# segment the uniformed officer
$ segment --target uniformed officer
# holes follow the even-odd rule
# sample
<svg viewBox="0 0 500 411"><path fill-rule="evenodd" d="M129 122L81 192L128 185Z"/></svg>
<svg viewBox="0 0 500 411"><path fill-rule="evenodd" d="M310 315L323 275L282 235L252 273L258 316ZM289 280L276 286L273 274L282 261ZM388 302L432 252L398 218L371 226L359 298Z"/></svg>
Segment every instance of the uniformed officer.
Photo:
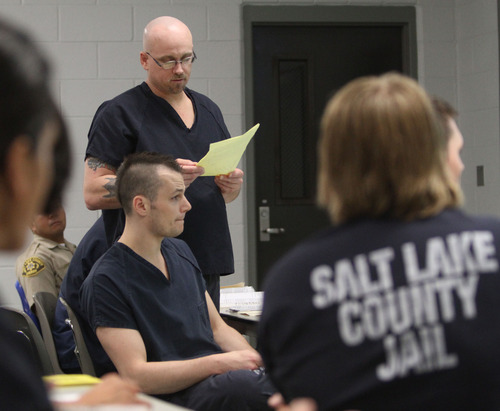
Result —
<svg viewBox="0 0 500 411"><path fill-rule="evenodd" d="M66 214L62 205L58 204L53 210L46 214L38 214L33 221L31 227L34 236L33 240L26 250L18 258L16 264L16 275L26 295L30 308L34 309L33 294L42 291L46 291L58 296L60 287L76 248L76 246L64 238L64 231L66 227Z"/></svg>

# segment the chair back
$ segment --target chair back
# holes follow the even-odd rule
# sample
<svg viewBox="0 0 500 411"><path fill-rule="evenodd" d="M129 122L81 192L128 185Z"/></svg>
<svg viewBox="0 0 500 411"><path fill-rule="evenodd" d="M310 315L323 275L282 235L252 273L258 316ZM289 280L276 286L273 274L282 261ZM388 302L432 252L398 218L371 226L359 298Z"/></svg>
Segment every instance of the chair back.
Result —
<svg viewBox="0 0 500 411"><path fill-rule="evenodd" d="M28 354L33 360L42 375L50 375L55 374L55 372L40 333L30 317L24 312L15 308L3 306L0 309L1 309L7 325L15 335L20 345L23 346Z"/></svg>
<svg viewBox="0 0 500 411"><path fill-rule="evenodd" d="M16 280L15 286L20 298L22 305L23 310L32 320L34 324L35 324L39 331L41 331L39 321L37 317L33 312L30 307L28 302L23 288L19 282L20 281Z"/></svg>
<svg viewBox="0 0 500 411"><path fill-rule="evenodd" d="M55 373L59 374L63 373L60 366L52 333L54 322L55 311L57 302L57 297L49 292L38 292L33 296L37 315L39 319L43 340L51 362L53 366Z"/></svg>
<svg viewBox="0 0 500 411"><path fill-rule="evenodd" d="M61 297L58 297L66 309L69 318L65 322L70 326L72 330L75 343L75 354L79 362L82 373L91 375L96 377L96 375L93 363L89 353L87 349L79 321L76 314L65 300Z"/></svg>

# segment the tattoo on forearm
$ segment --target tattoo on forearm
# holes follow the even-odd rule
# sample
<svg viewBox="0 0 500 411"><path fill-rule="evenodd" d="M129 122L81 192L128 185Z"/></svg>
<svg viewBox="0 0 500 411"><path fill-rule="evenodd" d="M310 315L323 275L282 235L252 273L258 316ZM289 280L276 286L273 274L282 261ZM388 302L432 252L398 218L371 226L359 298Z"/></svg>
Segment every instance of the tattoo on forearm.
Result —
<svg viewBox="0 0 500 411"><path fill-rule="evenodd" d="M111 177L106 179L109 181L103 186L108 192L108 194L104 195L103 198L115 198L116 196L116 177Z"/></svg>
<svg viewBox="0 0 500 411"><path fill-rule="evenodd" d="M99 168L105 168L114 172L116 171L116 168L111 166L97 158L89 157L87 161L87 163L88 167L94 171L95 171Z"/></svg>

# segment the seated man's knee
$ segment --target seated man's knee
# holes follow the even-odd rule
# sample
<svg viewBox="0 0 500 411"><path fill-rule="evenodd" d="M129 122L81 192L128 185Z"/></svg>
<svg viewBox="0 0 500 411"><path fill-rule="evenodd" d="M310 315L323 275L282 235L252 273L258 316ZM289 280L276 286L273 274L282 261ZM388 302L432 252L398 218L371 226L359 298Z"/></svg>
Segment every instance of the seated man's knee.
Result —
<svg viewBox="0 0 500 411"><path fill-rule="evenodd" d="M214 375L205 380L202 384L204 393L199 393L203 398L197 397L202 400L211 402L207 406L199 409L238 410L268 410L267 401L269 397L275 390L267 377L258 371L244 370L237 370L218 375Z"/></svg>

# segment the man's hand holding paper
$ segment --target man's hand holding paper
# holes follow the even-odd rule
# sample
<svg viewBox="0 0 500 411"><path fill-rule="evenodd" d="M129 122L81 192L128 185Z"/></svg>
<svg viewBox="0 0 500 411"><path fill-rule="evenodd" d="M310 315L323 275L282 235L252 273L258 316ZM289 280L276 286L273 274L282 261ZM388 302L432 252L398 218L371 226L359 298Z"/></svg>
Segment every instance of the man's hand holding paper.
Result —
<svg viewBox="0 0 500 411"><path fill-rule="evenodd" d="M199 176L205 172L204 168L197 165L197 163L187 159L181 159L176 159L177 163L181 166L182 172L183 177L186 189L187 189L192 182Z"/></svg>
<svg viewBox="0 0 500 411"><path fill-rule="evenodd" d="M234 171L228 174L216 176L215 178L215 182L220 189L223 197L224 197L225 203L229 203L235 199L238 195L240 191L243 181L243 177L244 173L241 169L237 168Z"/></svg>

